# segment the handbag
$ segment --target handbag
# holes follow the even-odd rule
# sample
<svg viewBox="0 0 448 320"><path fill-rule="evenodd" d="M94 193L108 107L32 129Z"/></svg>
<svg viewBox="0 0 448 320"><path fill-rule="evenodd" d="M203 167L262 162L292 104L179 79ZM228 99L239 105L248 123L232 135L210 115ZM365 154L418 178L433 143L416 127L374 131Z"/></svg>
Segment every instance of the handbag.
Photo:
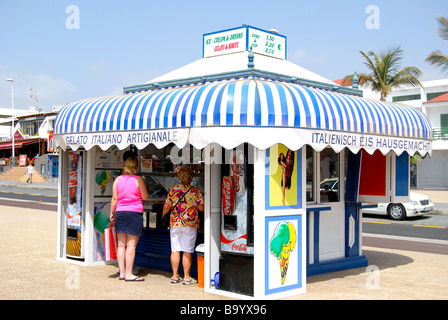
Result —
<svg viewBox="0 0 448 320"><path fill-rule="evenodd" d="M162 217L161 226L164 229L168 228L170 223L170 219L171 211L181 202L182 202L185 197L188 193L192 186L190 186L190 187L187 191L183 196L179 198L175 205L170 207L170 210Z"/></svg>
<svg viewBox="0 0 448 320"><path fill-rule="evenodd" d="M117 258L116 249L116 242L117 244L116 238L115 227L110 227L112 228L105 228L104 231L105 254L105 260L108 261L114 260Z"/></svg>

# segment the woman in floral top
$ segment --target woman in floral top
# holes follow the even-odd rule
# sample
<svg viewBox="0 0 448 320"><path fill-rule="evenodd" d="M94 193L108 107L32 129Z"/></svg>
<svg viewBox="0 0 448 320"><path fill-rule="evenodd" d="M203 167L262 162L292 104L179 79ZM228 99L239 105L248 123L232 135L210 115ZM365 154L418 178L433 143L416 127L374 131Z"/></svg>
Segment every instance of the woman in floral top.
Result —
<svg viewBox="0 0 448 320"><path fill-rule="evenodd" d="M198 211L204 211L203 196L199 189L191 186L193 175L192 168L185 166L178 171L178 177L181 183L173 186L167 196L163 211L163 216L169 212L171 207L173 207L170 217L171 261L173 271L173 275L171 279L171 283L177 283L183 281L179 275L178 270L180 263L180 252L183 251L182 263L184 271L184 275L183 284L193 284L198 282L190 277L190 273L192 261L192 254L194 250L199 222Z"/></svg>

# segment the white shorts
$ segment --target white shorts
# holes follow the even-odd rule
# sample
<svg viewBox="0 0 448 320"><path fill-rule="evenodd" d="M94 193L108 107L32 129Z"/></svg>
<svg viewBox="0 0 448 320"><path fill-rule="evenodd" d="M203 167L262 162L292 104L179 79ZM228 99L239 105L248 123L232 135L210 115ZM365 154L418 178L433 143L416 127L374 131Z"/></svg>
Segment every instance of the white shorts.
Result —
<svg viewBox="0 0 448 320"><path fill-rule="evenodd" d="M191 227L170 227L171 251L176 252L183 251L181 252L193 253L196 241L197 233L197 228Z"/></svg>

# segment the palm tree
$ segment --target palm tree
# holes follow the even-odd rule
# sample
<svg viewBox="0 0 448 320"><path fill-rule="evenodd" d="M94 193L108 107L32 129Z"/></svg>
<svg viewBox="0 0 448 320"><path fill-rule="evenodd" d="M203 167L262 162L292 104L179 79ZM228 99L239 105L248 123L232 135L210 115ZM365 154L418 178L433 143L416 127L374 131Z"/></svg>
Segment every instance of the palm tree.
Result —
<svg viewBox="0 0 448 320"><path fill-rule="evenodd" d="M435 65L438 67L440 67L442 72L448 71L448 56L444 54L439 50L435 50L427 57L425 61L430 63L431 65ZM442 39L447 40L448 40L448 18L446 17L441 16L438 18L439 26L439 34Z"/></svg>
<svg viewBox="0 0 448 320"><path fill-rule="evenodd" d="M422 86L418 78L422 73L418 68L410 66L400 70L400 61L403 57L403 51L399 46L397 47L382 51L377 54L371 50L367 54L362 51L359 51L365 60L364 63L368 68L370 72L369 74L362 73L357 75L358 79L360 85L369 88L373 91L380 93L380 100L384 101L392 89L405 85L412 86ZM343 84L345 85L351 82L354 75L349 75L344 78Z"/></svg>

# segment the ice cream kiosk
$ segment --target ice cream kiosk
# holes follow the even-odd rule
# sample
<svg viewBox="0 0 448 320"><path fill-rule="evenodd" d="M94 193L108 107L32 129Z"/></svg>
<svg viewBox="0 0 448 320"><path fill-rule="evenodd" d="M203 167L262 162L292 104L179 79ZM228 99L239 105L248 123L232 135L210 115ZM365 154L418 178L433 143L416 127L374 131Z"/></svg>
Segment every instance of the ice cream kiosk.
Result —
<svg viewBox="0 0 448 320"><path fill-rule="evenodd" d="M343 87L287 60L287 37L276 32L245 25L236 28L204 34L202 38L202 58L146 83L124 88L122 96L86 99L67 104L58 114L55 122L54 137L61 155L61 178L59 182L58 259L87 266L104 264L103 231L107 227L112 183L122 167L124 152L131 151L139 157L141 175L145 176L150 198L144 204L144 234L139 240L135 263L147 268L171 271L169 231L160 227L161 211L167 192L177 179L176 172L181 165L192 166L195 176L193 182L204 193L205 203L197 244L203 244L205 291L236 298L274 299L305 293L307 276L347 269L367 266L368 262L362 251L361 206L366 203L407 201L409 194L409 160L414 154L431 155L431 128L427 119L420 111L404 105L364 99L356 87ZM72 213L73 198L77 198L76 211L80 218L75 227L69 224ZM72 238L79 239L80 254L69 251Z"/></svg>

